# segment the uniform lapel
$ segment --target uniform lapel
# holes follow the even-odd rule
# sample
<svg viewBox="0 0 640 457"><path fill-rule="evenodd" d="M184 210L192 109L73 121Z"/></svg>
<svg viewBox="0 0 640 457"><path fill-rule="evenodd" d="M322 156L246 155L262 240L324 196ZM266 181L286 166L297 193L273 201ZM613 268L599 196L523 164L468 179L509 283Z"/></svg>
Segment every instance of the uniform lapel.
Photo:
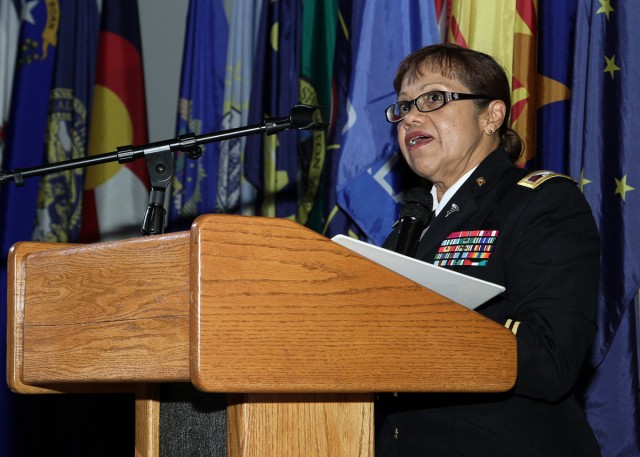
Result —
<svg viewBox="0 0 640 457"><path fill-rule="evenodd" d="M477 206L474 195L466 182L449 201L436 218L434 218L419 245L416 254L416 258L421 260L430 262L434 259L425 258L432 250L439 246L443 239L458 227L473 214L475 213Z"/></svg>

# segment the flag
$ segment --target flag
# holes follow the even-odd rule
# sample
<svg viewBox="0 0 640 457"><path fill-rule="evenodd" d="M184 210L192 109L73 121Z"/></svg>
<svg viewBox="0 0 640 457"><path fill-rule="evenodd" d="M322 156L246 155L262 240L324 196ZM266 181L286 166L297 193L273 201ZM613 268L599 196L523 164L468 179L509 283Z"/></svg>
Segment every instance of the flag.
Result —
<svg viewBox="0 0 640 457"><path fill-rule="evenodd" d="M640 455L640 419L637 322L638 318L636 299L640 285L640 240L637 235L637 224L640 219L640 150L634 134L640 130L640 112L637 108L637 97L640 84L640 61L637 57L636 44L640 38L640 10L633 2L578 0L572 89L569 160L570 173L577 180L593 211L602 241L601 276L597 322L598 328L590 364L594 372L588 381L583 397L585 412L600 444L603 457Z"/></svg>
<svg viewBox="0 0 640 457"><path fill-rule="evenodd" d="M280 0L275 2L271 2L262 9L254 64L248 123L254 125L262 123L265 118L286 116L293 105L298 104L298 92L300 64L301 3L296 0ZM296 130L288 130L276 135L254 135L247 138L244 165L245 186L251 186L251 191L243 191L242 214L254 214L297 220L298 198L298 138Z"/></svg>
<svg viewBox="0 0 640 457"><path fill-rule="evenodd" d="M58 52L55 65L53 87L49 94L49 106L46 137L47 162L53 163L86 156L88 141L87 134L90 120L89 113L95 75L96 54L99 29L99 16L96 1L77 1L60 2L60 27L58 33ZM79 240L82 212L82 200L84 180L84 169L77 169L45 175L41 178L33 239L41 241L56 241L63 242Z"/></svg>
<svg viewBox="0 0 640 457"><path fill-rule="evenodd" d="M354 0L352 6L350 33L352 73L350 77L348 99L345 106L340 106L346 113L344 125L336 125L341 135L333 140L333 145L340 150L341 157L337 175L336 188L338 204L375 244L381 244L395 221L402 198L402 193L409 185L406 171L407 167L398 150L394 126L386 122L384 110L397 99L392 84L396 69L401 59L411 52L424 46L439 42L438 25L433 2L424 3L407 0Z"/></svg>
<svg viewBox="0 0 640 457"><path fill-rule="evenodd" d="M12 100L3 159L3 169L27 168L40 165L44 157L44 136L46 131L48 100L57 48L57 32L59 25L60 11L57 2L25 3L19 34L12 93ZM0 234L1 238L0 285L0 309L7 310L7 255L10 248L17 241L30 240L33 231L39 180L32 178L25 180L22 188L10 183L0 187ZM1 455L9 455L13 447L16 434L15 419L12 415L15 399L9 392L5 383L0 388L0 409L5 412L0 418L0 432L3 437L0 451ZM2 361L6 356L6 311L0 318L0 350ZM2 14L1 20L8 19Z"/></svg>
<svg viewBox="0 0 640 457"><path fill-rule="evenodd" d="M145 144L148 140L145 97L137 0L103 0L90 128L88 155L95 155L114 151L120 146ZM124 165L114 162L91 167L86 170L84 189L84 201L82 219L82 242L92 242L138 235L149 198L147 168L144 160L138 160Z"/></svg>
<svg viewBox="0 0 640 457"><path fill-rule="evenodd" d="M19 23L20 3L16 0L0 0L0 169L2 169L5 134L9 117L10 105L16 54L18 46Z"/></svg>
<svg viewBox="0 0 640 457"><path fill-rule="evenodd" d="M260 0L236 0L232 5L232 10L229 31L222 124L223 130L246 126L250 107L250 100L257 35L262 6L266 3ZM236 213L241 211L241 190L246 137L242 137L224 141L220 145L220 159L218 164L217 177L216 202L215 212L224 213ZM243 200L251 200L254 196L246 195Z"/></svg>
<svg viewBox="0 0 640 457"><path fill-rule="evenodd" d="M459 45L489 54L504 67L512 87L511 127L520 135L525 145L524 153L518 163L524 164L534 159L536 150L535 123L538 95L536 59L537 45L537 0L497 0L493 2L480 2L469 0L452 0L448 40Z"/></svg>
<svg viewBox="0 0 640 457"><path fill-rule="evenodd" d="M221 130L225 84L228 38L229 27L227 15L220 0L190 0L186 28L179 101L177 128L178 134L192 133L199 135ZM203 154L198 160L189 159L184 152L175 153L175 175L172 185L172 191L170 223L173 229L187 229L197 215L207 212L215 212L218 181L219 143L210 143L202 146Z"/></svg>
<svg viewBox="0 0 640 457"><path fill-rule="evenodd" d="M302 42L299 97L301 104L320 106L321 121L328 124L332 115L332 75L336 42L338 0L312 1L303 1ZM323 225L324 182L326 178L325 164L326 158L326 142L327 136L325 131L299 131L299 164L301 187L297 221L319 232Z"/></svg>
<svg viewBox="0 0 640 457"><path fill-rule="evenodd" d="M570 107L572 67L575 33L577 0L568 0L561 2L550 0L539 0L538 71L538 82L537 141L537 148L534 168L550 170L568 175L569 120Z"/></svg>
<svg viewBox="0 0 640 457"><path fill-rule="evenodd" d="M49 92L51 88L56 55L60 12L59 4L55 2L26 4L20 30L18 54L16 62L10 118L7 134L3 168L8 170L13 169L40 166L44 158L44 139L47 126L47 116ZM18 241L30 239L33 231L38 187L38 180L34 178L26 179L23 187L17 188L12 183L0 188L0 224L2 228L2 255L4 260L11 245ZM2 261L3 269L7 261ZM7 283L3 279L2 287Z"/></svg>
<svg viewBox="0 0 640 457"><path fill-rule="evenodd" d="M348 126L348 112L349 85L352 72L351 33L352 1L341 1L338 7L338 26L336 32L336 39L332 83L332 114L330 118L325 166L326 184L323 202L324 214L324 225L321 233L328 237L332 237L338 234L346 234L355 238L366 238L364 233L351 217L338 204L336 188L334 184L337 180L342 152L340 145L342 133L338 126Z"/></svg>
<svg viewBox="0 0 640 457"><path fill-rule="evenodd" d="M2 170L6 136L8 127L16 54L18 48L20 2L13 0L0 0L0 170ZM12 452L14 437L12 413L13 409L13 399L5 383L0 389L0 410L5 412L0 419L0 436L6 437L0 446L0 454L7 455ZM0 269L0 304L4 304L0 309L6 310L7 285L6 270L6 255L7 249L4 249L7 241L5 231L6 218L4 214L0 214L2 221L2 242L3 252L1 256L2 262ZM5 361L6 353L6 312L2 312L0 319L0 360ZM8 186L4 189L0 189L0 211L4 212L5 206L2 202L3 197L7 197Z"/></svg>

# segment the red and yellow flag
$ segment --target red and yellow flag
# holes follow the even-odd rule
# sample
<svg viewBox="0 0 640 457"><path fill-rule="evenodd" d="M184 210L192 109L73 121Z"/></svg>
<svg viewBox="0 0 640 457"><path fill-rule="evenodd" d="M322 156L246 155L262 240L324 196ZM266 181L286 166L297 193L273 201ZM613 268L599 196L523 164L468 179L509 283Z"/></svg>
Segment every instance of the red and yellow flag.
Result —
<svg viewBox="0 0 640 457"><path fill-rule="evenodd" d="M535 119L538 99L537 88L538 83L536 66L537 44L537 0L495 0L491 1L463 0L451 0L451 5L447 41L492 55L504 67L511 82L512 96L511 127L521 136L525 143L525 152L520 160L520 164L524 164L535 156Z"/></svg>

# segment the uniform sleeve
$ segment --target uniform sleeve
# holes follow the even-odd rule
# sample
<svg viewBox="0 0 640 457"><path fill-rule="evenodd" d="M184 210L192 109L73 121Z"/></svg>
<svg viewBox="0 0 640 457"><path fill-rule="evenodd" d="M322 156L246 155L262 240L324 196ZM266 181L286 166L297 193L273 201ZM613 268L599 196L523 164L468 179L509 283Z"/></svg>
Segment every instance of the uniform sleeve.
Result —
<svg viewBox="0 0 640 457"><path fill-rule="evenodd" d="M515 333L517 339L518 369L515 393L549 401L559 400L571 390L576 380L596 330L595 318L599 277L600 240L591 211L582 194L571 182L549 182L535 190L522 189L527 193L526 203L513 232L504 266L507 280L506 286L509 302L504 309L505 325Z"/></svg>

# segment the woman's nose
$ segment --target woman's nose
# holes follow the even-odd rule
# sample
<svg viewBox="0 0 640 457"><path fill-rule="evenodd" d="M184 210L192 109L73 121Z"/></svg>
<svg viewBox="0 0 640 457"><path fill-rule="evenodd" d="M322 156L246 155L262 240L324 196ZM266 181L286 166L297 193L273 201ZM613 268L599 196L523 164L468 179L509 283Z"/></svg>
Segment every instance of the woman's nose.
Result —
<svg viewBox="0 0 640 457"><path fill-rule="evenodd" d="M403 123L410 124L423 121L425 113L418 110L414 103L410 106L409 111L405 116L402 121Z"/></svg>

